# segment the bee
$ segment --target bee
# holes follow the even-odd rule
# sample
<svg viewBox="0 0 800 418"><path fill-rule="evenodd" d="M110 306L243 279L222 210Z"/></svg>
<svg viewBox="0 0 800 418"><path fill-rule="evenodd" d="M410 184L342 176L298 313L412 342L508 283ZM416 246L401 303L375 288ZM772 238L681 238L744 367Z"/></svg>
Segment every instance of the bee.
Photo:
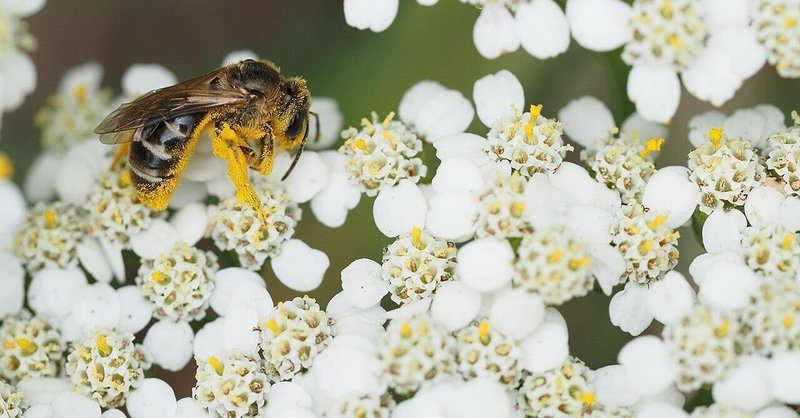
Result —
<svg viewBox="0 0 800 418"><path fill-rule="evenodd" d="M305 80L299 77L284 78L276 65L268 61L257 61L249 59L217 69L208 74L145 94L130 102L123 104L107 116L95 130L104 144L121 144L114 159L116 165L127 155L130 178L139 199L145 204L156 210L166 209L201 135L207 130L212 141L213 154L227 162L227 173L236 187L236 198L253 206L263 221L268 216L248 178L248 166L265 176L273 171L276 149L298 149L291 165L283 177L287 177L299 159L308 136L311 98Z"/></svg>

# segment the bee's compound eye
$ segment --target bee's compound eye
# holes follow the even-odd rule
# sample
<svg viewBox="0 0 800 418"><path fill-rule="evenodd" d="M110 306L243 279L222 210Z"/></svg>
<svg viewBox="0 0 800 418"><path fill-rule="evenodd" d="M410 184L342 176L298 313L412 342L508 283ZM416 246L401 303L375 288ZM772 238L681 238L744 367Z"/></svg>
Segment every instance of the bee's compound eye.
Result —
<svg viewBox="0 0 800 418"><path fill-rule="evenodd" d="M284 106L286 106L291 102L292 98L292 96L288 94L286 94L282 97L281 101L281 105Z"/></svg>
<svg viewBox="0 0 800 418"><path fill-rule="evenodd" d="M295 113L286 131L286 135L290 138L294 138L299 135L303 127L305 119L302 112L297 112L299 113Z"/></svg>

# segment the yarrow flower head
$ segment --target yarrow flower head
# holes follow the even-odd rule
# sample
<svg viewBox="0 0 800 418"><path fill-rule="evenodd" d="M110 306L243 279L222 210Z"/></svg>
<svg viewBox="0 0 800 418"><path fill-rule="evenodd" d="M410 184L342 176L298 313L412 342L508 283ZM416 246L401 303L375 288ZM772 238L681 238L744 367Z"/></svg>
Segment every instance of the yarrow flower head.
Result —
<svg viewBox="0 0 800 418"><path fill-rule="evenodd" d="M66 372L75 386L77 392L96 400L103 407L118 407L124 405L125 401L131 390L140 386L144 378L144 371L150 367L150 361L142 346L134 343L135 336L130 333L102 332L76 343L67 358L66 367Z"/></svg>
<svg viewBox="0 0 800 418"><path fill-rule="evenodd" d="M28 313L4 318L0 327L0 344L3 348L0 352L0 376L10 382L16 382L26 378L47 377L53 377L57 375L61 366L62 355L64 348L60 333L49 324L36 317L32 317Z"/></svg>
<svg viewBox="0 0 800 418"><path fill-rule="evenodd" d="M702 195L700 203L700 210L707 214L726 205L743 206L749 192L763 181L765 177L765 171L757 155L752 149L749 142L745 140L730 140L722 129L712 127L707 134L708 141L689 153L688 167L691 172L689 178L700 186Z"/></svg>
<svg viewBox="0 0 800 418"><path fill-rule="evenodd" d="M408 179L415 183L427 174L427 168L418 154L423 150L423 141L401 121L394 120L394 113L390 113L385 119L379 120L377 114L373 113L372 120L362 119L362 130L351 127L341 133L346 142L338 149L348 158L345 167L348 177L352 183L360 185L363 191L369 196L375 196L382 189L396 185L400 180Z"/></svg>
<svg viewBox="0 0 800 418"><path fill-rule="evenodd" d="M402 235L385 249L383 258L381 275L384 281L388 282L392 300L401 305L421 299L431 297L436 290L442 283L453 279L455 272L455 262L456 248L454 243L438 239L423 229L414 226L410 234Z"/></svg>
<svg viewBox="0 0 800 418"><path fill-rule="evenodd" d="M800 290L793 278L771 278L761 282L756 290L751 293L748 305L743 309L740 318L741 324L738 339L744 354L754 353L768 355L789 350L800 348Z"/></svg>
<svg viewBox="0 0 800 418"><path fill-rule="evenodd" d="M584 157L582 151L582 156L594 173L595 178L620 194L623 202L632 199L641 200L641 196L649 178L655 173L655 166L652 161L655 154L659 151L664 140L663 138L651 138L643 141L635 134L622 133L617 136L612 134L594 155Z"/></svg>
<svg viewBox="0 0 800 418"><path fill-rule="evenodd" d="M389 418L391 409L396 404L389 394L384 394L379 396L373 395L366 395L353 399L346 399L338 403L322 414L322 418L351 418L355 417L374 418Z"/></svg>
<svg viewBox="0 0 800 418"><path fill-rule="evenodd" d="M94 189L89 195L85 207L88 213L88 224L93 234L125 247L129 245L131 237L141 232L149 226L151 220L152 210L139 200L132 186L130 176L127 169L102 172L99 176Z"/></svg>
<svg viewBox="0 0 800 418"><path fill-rule="evenodd" d="M391 321L378 346L378 355L384 366L384 377L390 388L399 393L412 393L422 386L433 383L454 372L454 341L452 336L443 328L426 315L422 315L406 320L400 319Z"/></svg>
<svg viewBox="0 0 800 418"><path fill-rule="evenodd" d="M514 172L509 176L497 174L494 185L480 194L478 199L479 203L476 234L478 237L493 236L499 238L518 238L531 232L532 228L526 215L525 180L519 172Z"/></svg>
<svg viewBox="0 0 800 418"><path fill-rule="evenodd" d="M769 147L770 151L766 160L766 166L772 176L778 177L783 186L783 190L789 195L800 196L800 116L794 111L792 115L795 120L795 124L793 127L771 136L769 139Z"/></svg>
<svg viewBox="0 0 800 418"><path fill-rule="evenodd" d="M594 284L594 278L591 273L592 260L588 250L588 243L573 237L571 233L560 227L539 228L524 236L517 251L518 256L515 262L515 273L511 281L517 286L522 287L540 295L547 304L560 305L573 298L585 295L591 290Z"/></svg>
<svg viewBox="0 0 800 418"><path fill-rule="evenodd" d="M160 254L156 259L151 260L145 259L140 266L136 280L143 296L155 305L154 317L176 321L188 321L201 319L205 316L215 285L214 276L219 267L217 261L217 257L214 253L200 250L185 243L176 243L165 253Z"/></svg>
<svg viewBox="0 0 800 418"><path fill-rule="evenodd" d="M678 368L678 378L676 382L680 390L687 391L695 390L706 383L713 383L720 379L741 352L741 348L737 341L739 324L734 316L723 311L711 309L702 305L697 305L676 322L665 326L662 336L672 359Z"/></svg>
<svg viewBox="0 0 800 418"><path fill-rule="evenodd" d="M743 234L741 246L745 261L756 273L770 280L782 278L792 278L796 276L800 267L800 234L787 230L785 227L771 223L766 225L746 228Z"/></svg>
<svg viewBox="0 0 800 418"><path fill-rule="evenodd" d="M646 284L658 279L677 265L679 253L677 247L677 242L680 235L666 224L667 216L663 214L654 213L635 201L631 200L623 208L623 215L613 237L613 241L625 259L627 266L623 278L635 283Z"/></svg>
<svg viewBox="0 0 800 418"><path fill-rule="evenodd" d="M25 224L22 225L14 243L15 251L22 260L28 272L32 274L44 268L63 268L77 265L77 246L85 232L84 215L79 208L62 202L56 202L48 204L40 202L29 211Z"/></svg>
<svg viewBox="0 0 800 418"><path fill-rule="evenodd" d="M521 376L520 350L515 340L507 337L491 326L489 320L484 319L459 330L455 333L456 341L456 353L455 360L457 370L466 381L480 377L486 377L496 380L512 389L518 387Z"/></svg>
<svg viewBox="0 0 800 418"><path fill-rule="evenodd" d="M310 367L315 356L321 352L330 341L331 335L330 319L313 298L305 296L295 298L291 301L278 303L260 329L261 345L266 365L266 372L272 381L288 380L301 371Z"/></svg>
<svg viewBox="0 0 800 418"><path fill-rule="evenodd" d="M557 367L543 373L536 373L528 374L523 380L518 403L520 408L524 410L527 416L541 418L566 415L573 416L581 416L585 413L591 412L596 401L596 396L592 387L593 373L583 362L574 357L570 357Z"/></svg>
<svg viewBox="0 0 800 418"><path fill-rule="evenodd" d="M283 188L263 178L253 180L253 184L268 214L266 221L262 222L257 213L250 205L235 198L228 198L221 202L212 222L211 236L218 249L225 251L235 250L242 267L254 270L259 270L268 257L272 257L280 253L282 243L290 239L294 234L296 225L300 220L302 213L298 205Z"/></svg>
<svg viewBox="0 0 800 418"><path fill-rule="evenodd" d="M269 379L263 369L262 362L258 359L234 352L228 352L223 355L210 357L207 361L198 361L198 367L195 375L197 382L192 391L192 396L203 409L216 416L223 417L262 417L267 393L270 387Z"/></svg>
<svg viewBox="0 0 800 418"><path fill-rule="evenodd" d="M529 112L521 113L517 108L514 115L496 121L493 127L487 135L489 156L495 161L508 161L512 169L519 172L526 179L538 172L550 173L556 170L562 162L567 151L571 151L574 147L564 143L562 136L562 124L556 120L547 118L541 115L542 105L535 106L531 105Z"/></svg>
<svg viewBox="0 0 800 418"><path fill-rule="evenodd" d="M29 33L27 23L22 18L31 16L39 11L45 4L44 0L38 1L16 2L6 2L0 11L0 25L3 29L2 37L0 37L0 73L4 74L0 78L0 82L3 86L3 96L0 100L0 113L6 110L14 110L22 104L24 97L32 92L36 84L36 69L30 58L25 52L30 52L36 48L36 39Z"/></svg>
<svg viewBox="0 0 800 418"><path fill-rule="evenodd" d="M795 0L754 0L752 27L756 30L758 39L766 49L768 62L774 65L779 75L789 78L800 78L800 8Z"/></svg>
<svg viewBox="0 0 800 418"><path fill-rule="evenodd" d="M22 406L24 399L23 393L7 382L0 378L0 416L10 418L20 418L23 414Z"/></svg>

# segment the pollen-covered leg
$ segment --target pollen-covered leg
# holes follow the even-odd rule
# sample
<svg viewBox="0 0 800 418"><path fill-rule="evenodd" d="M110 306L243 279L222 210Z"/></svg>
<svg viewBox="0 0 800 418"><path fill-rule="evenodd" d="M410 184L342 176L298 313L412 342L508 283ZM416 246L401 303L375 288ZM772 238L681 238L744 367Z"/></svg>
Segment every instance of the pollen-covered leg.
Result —
<svg viewBox="0 0 800 418"><path fill-rule="evenodd" d="M112 161L111 168L113 169L118 168L127 157L128 156L131 144L130 142L126 142L119 145L118 149L116 151L113 156Z"/></svg>
<svg viewBox="0 0 800 418"><path fill-rule="evenodd" d="M236 188L236 198L241 201L248 203L257 212L260 219L265 222L269 215L269 211L265 210L255 190L249 180L248 175L248 165L246 157L240 148L241 139L232 131L228 125L226 125L217 133L213 135L212 144L213 154L227 162L227 173Z"/></svg>

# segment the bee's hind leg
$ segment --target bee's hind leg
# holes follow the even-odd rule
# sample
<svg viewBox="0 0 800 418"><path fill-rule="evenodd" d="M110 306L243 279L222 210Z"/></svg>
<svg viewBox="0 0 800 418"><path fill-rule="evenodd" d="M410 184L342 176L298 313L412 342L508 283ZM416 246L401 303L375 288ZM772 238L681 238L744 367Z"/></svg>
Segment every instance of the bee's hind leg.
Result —
<svg viewBox="0 0 800 418"><path fill-rule="evenodd" d="M126 142L119 145L112 158L111 169L113 170L119 168L127 158L130 148L131 144L130 142Z"/></svg>
<svg viewBox="0 0 800 418"><path fill-rule="evenodd" d="M255 210L259 218L262 222L266 222L268 217L273 211L264 207L258 195L249 180L248 175L248 171L249 167L246 156L240 148L243 141L227 124L223 124L222 127L212 131L212 148L213 154L227 162L227 173L236 188L236 198L240 201L247 203Z"/></svg>

